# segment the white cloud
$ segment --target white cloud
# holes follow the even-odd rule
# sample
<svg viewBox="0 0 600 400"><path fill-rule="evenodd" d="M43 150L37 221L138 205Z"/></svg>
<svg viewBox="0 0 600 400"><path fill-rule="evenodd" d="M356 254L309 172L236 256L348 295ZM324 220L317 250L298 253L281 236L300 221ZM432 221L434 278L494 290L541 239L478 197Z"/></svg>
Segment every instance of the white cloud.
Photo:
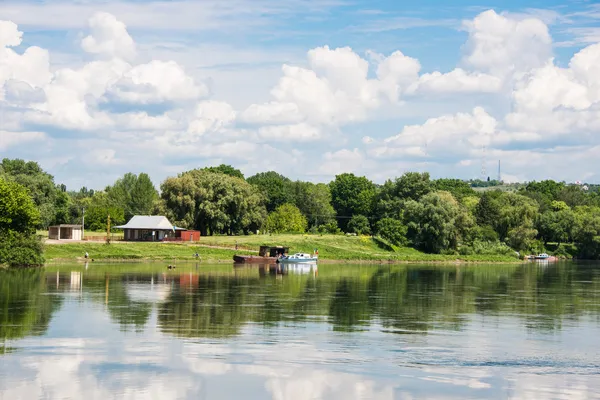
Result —
<svg viewBox="0 0 600 400"><path fill-rule="evenodd" d="M470 21L464 21L463 28L469 32L469 38L466 44L467 53L463 61L466 65L485 73L504 78L516 73L521 73L545 64L552 54L552 41L546 24L539 19L533 17L521 19L498 14L493 10L489 10L480 14Z"/></svg>
<svg viewBox="0 0 600 400"><path fill-rule="evenodd" d="M42 132L14 132L4 131L0 130L0 151L7 151L10 147L33 142L38 145L47 139L46 135Z"/></svg>
<svg viewBox="0 0 600 400"><path fill-rule="evenodd" d="M376 157L452 157L468 155L472 150L491 144L492 136L496 133L497 123L496 119L489 115L483 108L477 107L470 113L461 113L428 119L424 124L407 126L397 135L386 139L381 143L373 147L369 152Z"/></svg>
<svg viewBox="0 0 600 400"><path fill-rule="evenodd" d="M112 58L117 57L125 59L130 59L134 58L136 53L135 44L128 32L124 23L116 19L115 16L105 12L97 12L90 18L89 23L91 34L82 39L81 45L84 51L104 57Z"/></svg>
<svg viewBox="0 0 600 400"><path fill-rule="evenodd" d="M208 88L203 84L197 84L194 79L187 75L184 69L174 61L165 62L154 60L148 63L138 65L126 71L118 81L108 88L106 95L109 101L121 102L128 104L159 104L167 102L175 102L192 101L208 95Z"/></svg>
<svg viewBox="0 0 600 400"><path fill-rule="evenodd" d="M240 119L244 122L251 124L276 124L295 123L300 122L303 118L300 113L298 106L294 103L289 103L269 102L271 103L259 104L253 104L246 109L240 116Z"/></svg>
<svg viewBox="0 0 600 400"><path fill-rule="evenodd" d="M418 81L409 88L410 93L418 92L425 93L472 93L481 92L494 93L499 91L502 87L502 80L498 77L478 72L468 72L460 68L458 68L450 72L443 74L437 71L421 75Z"/></svg>
<svg viewBox="0 0 600 400"><path fill-rule="evenodd" d="M506 116L506 123L511 129L543 133L549 138L559 135L567 135L572 141L575 137L593 133L600 128L600 84L597 78L600 73L600 44L595 44L587 47L575 54L571 60L568 68L561 68L550 62L540 68L533 70L519 82L513 94L514 110Z"/></svg>
<svg viewBox="0 0 600 400"><path fill-rule="evenodd" d="M323 133L319 128L305 123L300 123L298 124L266 126L265 126L258 129L258 134L260 138L266 141L270 141L270 140L287 142L285 141L314 141L322 138Z"/></svg>

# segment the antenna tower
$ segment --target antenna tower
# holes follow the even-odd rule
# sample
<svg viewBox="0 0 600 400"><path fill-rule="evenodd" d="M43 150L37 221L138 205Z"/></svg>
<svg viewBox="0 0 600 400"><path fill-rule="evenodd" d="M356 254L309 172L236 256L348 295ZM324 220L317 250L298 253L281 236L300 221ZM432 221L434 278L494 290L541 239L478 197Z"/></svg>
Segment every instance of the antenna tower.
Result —
<svg viewBox="0 0 600 400"><path fill-rule="evenodd" d="M498 162L498 175L497 179L499 183L500 182L502 181L501 178L501 163L499 159Z"/></svg>

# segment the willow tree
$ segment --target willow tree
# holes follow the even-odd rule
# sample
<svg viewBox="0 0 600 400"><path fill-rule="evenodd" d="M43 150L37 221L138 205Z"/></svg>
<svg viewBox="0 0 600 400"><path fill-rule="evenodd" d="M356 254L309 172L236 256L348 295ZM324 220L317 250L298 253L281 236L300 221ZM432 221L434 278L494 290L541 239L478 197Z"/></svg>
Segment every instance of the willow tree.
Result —
<svg viewBox="0 0 600 400"><path fill-rule="evenodd" d="M192 170L171 178L166 179L161 186L161 197L167 210L168 217L177 225L200 230L203 235L211 235L217 233L233 234L250 232L260 228L266 219L266 210L263 196L258 189L242 179L219 173L215 173L205 170Z"/></svg>

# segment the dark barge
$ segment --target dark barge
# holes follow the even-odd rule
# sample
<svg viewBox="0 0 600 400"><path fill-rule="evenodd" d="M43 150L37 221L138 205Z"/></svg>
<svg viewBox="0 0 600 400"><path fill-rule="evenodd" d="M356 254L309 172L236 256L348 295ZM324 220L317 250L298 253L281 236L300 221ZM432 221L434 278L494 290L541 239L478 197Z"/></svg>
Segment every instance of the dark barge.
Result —
<svg viewBox="0 0 600 400"><path fill-rule="evenodd" d="M233 259L235 263L250 263L275 264L278 258L289 252L289 248L281 246L260 246L259 252L259 256L251 255L234 255Z"/></svg>

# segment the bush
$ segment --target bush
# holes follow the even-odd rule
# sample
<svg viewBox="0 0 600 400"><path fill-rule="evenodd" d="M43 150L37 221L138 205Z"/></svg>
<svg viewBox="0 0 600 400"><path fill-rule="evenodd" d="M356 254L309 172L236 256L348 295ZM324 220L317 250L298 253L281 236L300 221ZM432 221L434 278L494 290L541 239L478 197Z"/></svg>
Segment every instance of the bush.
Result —
<svg viewBox="0 0 600 400"><path fill-rule="evenodd" d="M360 215L354 215L350 220L347 227L347 232L351 233L355 233L358 235L370 235L371 233L370 225L368 220L366 216Z"/></svg>
<svg viewBox="0 0 600 400"><path fill-rule="evenodd" d="M498 255L514 257L518 257L516 252L504 243L497 241L475 241L469 246L461 246L459 250L461 255Z"/></svg>
<svg viewBox="0 0 600 400"><path fill-rule="evenodd" d="M338 227L337 222L333 221L326 224L320 225L317 229L318 232L324 234L338 234L342 233L341 229Z"/></svg>
<svg viewBox="0 0 600 400"><path fill-rule="evenodd" d="M13 267L21 267L40 266L44 264L43 250L40 238L30 234L12 232L2 233L0 240L0 264L4 264Z"/></svg>
<svg viewBox="0 0 600 400"><path fill-rule="evenodd" d="M376 234L390 243L397 246L401 246L406 244L406 239L407 227L400 221L390 218L384 218L377 222L375 228Z"/></svg>

